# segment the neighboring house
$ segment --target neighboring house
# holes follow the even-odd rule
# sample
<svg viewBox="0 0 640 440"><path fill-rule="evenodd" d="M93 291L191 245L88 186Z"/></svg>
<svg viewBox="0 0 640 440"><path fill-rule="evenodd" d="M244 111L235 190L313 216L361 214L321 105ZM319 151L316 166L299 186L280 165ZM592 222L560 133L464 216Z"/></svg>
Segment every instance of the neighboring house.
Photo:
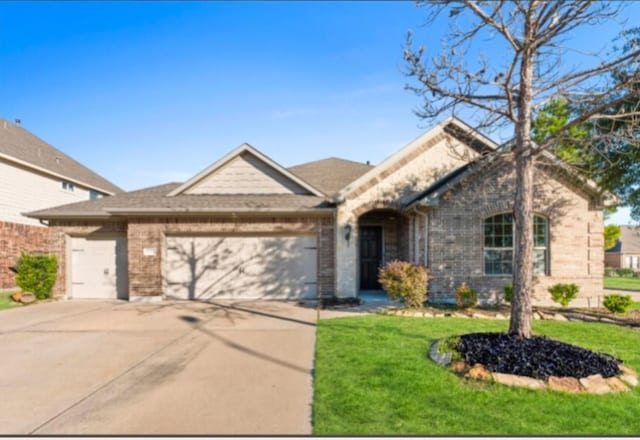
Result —
<svg viewBox="0 0 640 440"><path fill-rule="evenodd" d="M35 136L16 124L0 119L0 290L15 287L13 268L22 252L47 252L49 248L47 240L48 232L47 227L36 219L25 217L23 213L54 206L80 201L85 201L122 192L119 188L55 148Z"/></svg>
<svg viewBox="0 0 640 440"><path fill-rule="evenodd" d="M605 255L605 266L617 268L630 268L640 272L640 227L628 226L620 226L620 236L615 245L611 248L606 250Z"/></svg>
<svg viewBox="0 0 640 440"><path fill-rule="evenodd" d="M377 269L393 259L411 260L430 268L429 297L435 301L451 301L456 287L464 281L479 291L482 301L497 301L511 278L513 255L513 220L511 216L515 175L509 146L500 147L454 117L438 125L376 166L331 158L286 169L245 143L183 184L174 183L31 213L31 217L49 220L54 250L61 262L56 293L76 298L92 297L121 298L131 300L245 298L312 298L318 295L357 296L362 290L378 290ZM583 296L601 295L603 270L603 207L609 203L593 183L580 178L565 164L548 153L541 153L536 161L535 214L535 302L548 301L547 287L558 282L577 282Z"/></svg>

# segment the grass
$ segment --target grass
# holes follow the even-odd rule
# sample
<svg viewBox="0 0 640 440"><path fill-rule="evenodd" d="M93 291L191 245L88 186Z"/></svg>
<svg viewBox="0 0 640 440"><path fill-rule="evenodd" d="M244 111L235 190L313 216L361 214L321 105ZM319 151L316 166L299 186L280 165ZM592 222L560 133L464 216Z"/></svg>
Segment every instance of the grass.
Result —
<svg viewBox="0 0 640 440"><path fill-rule="evenodd" d="M604 287L608 289L620 289L640 291L640 278L609 277L604 277Z"/></svg>
<svg viewBox="0 0 640 440"><path fill-rule="evenodd" d="M5 309L12 308L18 305L18 304L13 301L10 296L13 293L11 292L7 293L0 293L0 310Z"/></svg>
<svg viewBox="0 0 640 440"><path fill-rule="evenodd" d="M638 435L640 431L640 386L629 393L603 395L576 395L547 391L536 391L462 379L428 359L427 352L432 341L443 337L478 331L506 331L508 323L503 321L445 318L420 319L384 316L365 316L320 321L317 334L314 401L314 433L318 435L536 435ZM640 331L613 325L575 322L535 321L534 331L560 340L615 355L636 370L640 370Z"/></svg>

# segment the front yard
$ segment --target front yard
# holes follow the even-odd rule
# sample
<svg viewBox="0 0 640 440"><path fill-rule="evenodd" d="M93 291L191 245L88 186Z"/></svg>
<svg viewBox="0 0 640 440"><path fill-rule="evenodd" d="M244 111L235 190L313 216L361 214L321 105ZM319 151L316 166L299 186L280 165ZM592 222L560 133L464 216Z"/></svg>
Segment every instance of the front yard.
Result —
<svg viewBox="0 0 640 440"><path fill-rule="evenodd" d="M365 316L320 321L318 325L316 353L314 412L314 433L321 435L355 434L490 435L638 435L640 431L640 386L628 393L604 395L576 395L547 391L535 391L461 379L447 369L438 366L427 357L427 350L435 339L468 332L505 331L508 325L507 321L448 318L408 318L389 316ZM636 371L640 370L640 331L613 325L576 322L535 321L534 332L591 349L616 355Z"/></svg>
<svg viewBox="0 0 640 440"><path fill-rule="evenodd" d="M640 278L614 277L604 277L604 287L607 289L619 289L640 291Z"/></svg>

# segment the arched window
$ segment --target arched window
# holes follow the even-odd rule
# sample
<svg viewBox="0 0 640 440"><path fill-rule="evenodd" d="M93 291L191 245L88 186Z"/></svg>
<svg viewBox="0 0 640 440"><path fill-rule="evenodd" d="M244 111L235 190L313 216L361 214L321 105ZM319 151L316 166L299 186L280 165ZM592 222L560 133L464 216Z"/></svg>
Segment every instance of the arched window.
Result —
<svg viewBox="0 0 640 440"><path fill-rule="evenodd" d="M503 213L484 219L484 255L485 275L509 275L513 273L514 222L512 213ZM549 270L548 257L548 226L546 218L536 215L534 219L534 274L548 274Z"/></svg>

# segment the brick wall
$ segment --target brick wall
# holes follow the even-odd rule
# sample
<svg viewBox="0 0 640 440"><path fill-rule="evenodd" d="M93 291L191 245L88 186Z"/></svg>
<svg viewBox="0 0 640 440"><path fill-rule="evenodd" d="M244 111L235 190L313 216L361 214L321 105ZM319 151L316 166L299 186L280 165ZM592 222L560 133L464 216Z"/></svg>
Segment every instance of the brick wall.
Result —
<svg viewBox="0 0 640 440"><path fill-rule="evenodd" d="M318 252L318 290L323 295L333 294L335 289L335 277L334 222L333 217L293 218L256 217L246 219L209 217L207 218L141 218L131 219L126 222L52 222L51 228L53 251L61 261L55 291L57 295L64 294L66 283L66 255L65 235L87 235L123 233L127 234L129 293L129 297L139 297L160 296L163 292L163 268L162 259L165 254L165 234L180 234L187 235L231 233L268 233L317 234ZM143 255L143 248L156 248L156 255L148 256Z"/></svg>
<svg viewBox="0 0 640 440"><path fill-rule="evenodd" d="M434 300L452 300L456 286L464 281L479 291L482 300L493 301L502 296L503 286L511 283L511 276L488 276L484 274L484 219L498 213L512 211L515 182L515 175L512 162L503 161L465 181L461 186L444 195L438 207L434 208L430 216L429 244L431 277L429 297ZM603 226L602 209L591 206L589 197L545 171L537 169L534 207L535 213L549 218L549 242L550 274L535 277L534 303L540 304L551 303L547 288L556 283L576 283L581 287L580 298L602 296L603 256Z"/></svg>
<svg viewBox="0 0 640 440"><path fill-rule="evenodd" d="M49 248L48 237L48 231L46 227L6 222L0 222L0 289L10 289L16 287L15 282L15 273L11 269L17 262L22 252L48 252Z"/></svg>

